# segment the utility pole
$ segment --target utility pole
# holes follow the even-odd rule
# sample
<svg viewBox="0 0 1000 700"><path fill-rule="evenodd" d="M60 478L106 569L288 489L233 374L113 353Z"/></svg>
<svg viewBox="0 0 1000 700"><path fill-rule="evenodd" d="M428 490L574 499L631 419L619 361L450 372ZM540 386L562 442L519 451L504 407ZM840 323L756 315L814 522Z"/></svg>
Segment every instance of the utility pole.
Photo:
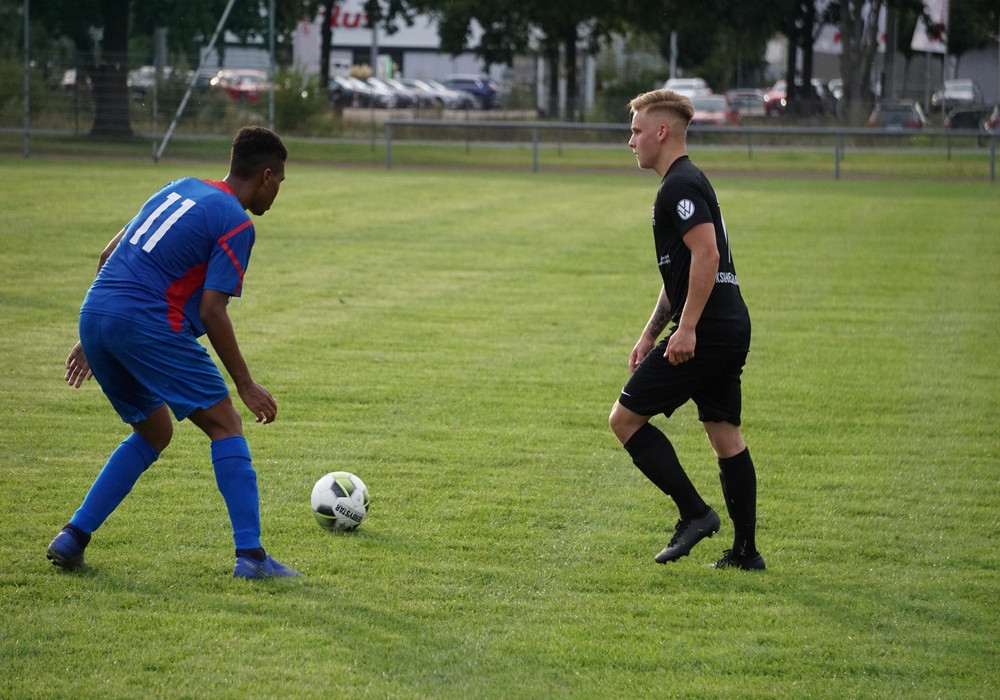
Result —
<svg viewBox="0 0 1000 700"><path fill-rule="evenodd" d="M892 6L886 8L886 24L887 34L883 70L883 76L881 98L888 103L896 102L895 75L895 55L898 42L898 14L896 9Z"/></svg>
<svg viewBox="0 0 1000 700"><path fill-rule="evenodd" d="M30 31L29 13L30 9L30 0L24 0L24 99L25 103L24 110L24 157L28 158L30 154L30 43L29 35Z"/></svg>

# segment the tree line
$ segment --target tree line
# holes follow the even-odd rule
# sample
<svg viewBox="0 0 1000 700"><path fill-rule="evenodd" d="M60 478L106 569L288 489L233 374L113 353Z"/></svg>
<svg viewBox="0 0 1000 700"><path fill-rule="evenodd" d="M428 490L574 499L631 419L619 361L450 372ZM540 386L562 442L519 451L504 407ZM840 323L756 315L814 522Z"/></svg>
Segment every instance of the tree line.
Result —
<svg viewBox="0 0 1000 700"><path fill-rule="evenodd" d="M549 71L549 104L558 104L558 75L566 76L566 119L579 118L577 52L582 45L594 52L612 35L641 37L669 59L676 45L676 66L688 73L710 73L718 90L731 86L738 65L762 65L768 39L780 34L787 38L789 47L786 74L792 113L799 95L795 86L810 85L813 43L824 26L835 25L842 41L840 65L847 114L866 109L872 67L878 49L877 18L882 9L892 9L898 23L899 53L910 59L909 39L918 20L922 18L932 33L944 30L926 10L922 0L703 0L695 4L678 0L364 0L368 20L390 34L400 22L411 23L417 15L429 15L438 21L442 52L456 54L471 50L488 65L510 64L518 54L536 53L560 69ZM23 11L29 7L31 46L38 50L70 49L83 58L81 68L91 80L95 103L94 135L129 136L126 82L128 69L140 53L140 62L151 63L154 28L167 27L168 51L194 65L230 1L226 0L173 0L169 2L142 2L138 0L0 0L0 21L17 28L0 45L11 59L23 48ZM274 7L275 44L280 63L291 63L291 43L299 20L313 18L323 9L330 17L339 0L242 0L233 4L224 28L244 42L267 37L270 23L269 10ZM1000 0L951 0L948 46L953 56L997 42ZM472 46L473 28L481 28L480 39ZM323 50L329 51L331 39L324 35Z"/></svg>

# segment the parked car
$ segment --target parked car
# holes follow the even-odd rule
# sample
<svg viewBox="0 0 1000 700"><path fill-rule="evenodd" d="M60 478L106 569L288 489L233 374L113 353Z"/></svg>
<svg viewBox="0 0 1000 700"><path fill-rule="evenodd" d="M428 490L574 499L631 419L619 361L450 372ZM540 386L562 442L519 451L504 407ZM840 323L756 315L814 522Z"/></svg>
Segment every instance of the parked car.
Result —
<svg viewBox="0 0 1000 700"><path fill-rule="evenodd" d="M694 114L691 121L691 125L718 126L739 126L741 119L740 114L732 108L727 97L723 95L708 94L690 97L694 110Z"/></svg>
<svg viewBox="0 0 1000 700"><path fill-rule="evenodd" d="M768 116L783 114L787 105L787 84L785 80L781 79L776 81L765 93L764 97L765 107L765 114Z"/></svg>
<svg viewBox="0 0 1000 700"><path fill-rule="evenodd" d="M430 107L434 105L434 100L422 90L406 85L400 80L392 78L384 78L383 81L390 87L405 97L405 101L411 102L411 106L418 107Z"/></svg>
<svg viewBox="0 0 1000 700"><path fill-rule="evenodd" d="M438 82L433 80L407 79L402 78L401 82L408 87L422 91L426 95L438 105L446 109L470 109L475 108L475 99L470 93L462 91L450 89Z"/></svg>
<svg viewBox="0 0 1000 700"><path fill-rule="evenodd" d="M154 66L143 66L129 72L127 78L127 85L133 99L142 100L151 92L156 81L156 70ZM173 78L177 79L181 76L174 76L172 66L164 66L161 70L159 81L161 87ZM190 71L185 78L185 82L190 79Z"/></svg>
<svg viewBox="0 0 1000 700"><path fill-rule="evenodd" d="M463 74L451 74L440 81L443 85L451 89L464 91L474 96L478 109L490 109L499 108L501 103L501 96L499 86L487 76Z"/></svg>
<svg viewBox="0 0 1000 700"><path fill-rule="evenodd" d="M830 116L838 114L840 107L840 99L820 80L814 79L812 82L815 92L822 110L822 115Z"/></svg>
<svg viewBox="0 0 1000 700"><path fill-rule="evenodd" d="M844 90L843 85L843 80L840 78L833 78L827 84L827 89L834 99L839 101L842 99Z"/></svg>
<svg viewBox="0 0 1000 700"><path fill-rule="evenodd" d="M796 85L801 92L798 98L797 114L804 116L819 116L837 114L837 100L822 82L817 79L812 79L810 83L811 88L803 91L801 83ZM787 81L782 79L775 82L773 86L765 92L765 115L770 116L776 116L786 114L790 102L787 89Z"/></svg>
<svg viewBox="0 0 1000 700"><path fill-rule="evenodd" d="M704 79L697 77L689 78L672 78L667 80L664 84L664 89L670 90L678 94L691 98L696 96L712 94L712 91Z"/></svg>
<svg viewBox="0 0 1000 700"><path fill-rule="evenodd" d="M76 67L65 71L60 80L60 88L66 92L72 92L77 89L77 79L78 75ZM82 81L83 85L83 89L89 90L91 87L91 81L89 75Z"/></svg>
<svg viewBox="0 0 1000 700"><path fill-rule="evenodd" d="M411 107L415 104L412 96L401 93L391 86L378 78L370 77L364 81L372 91L373 100L375 106L381 108L394 109L398 107Z"/></svg>
<svg viewBox="0 0 1000 700"><path fill-rule="evenodd" d="M977 107L983 105L983 95L976 83L969 79L944 80L943 87L932 95L931 105L934 109L947 111L952 109Z"/></svg>
<svg viewBox="0 0 1000 700"><path fill-rule="evenodd" d="M920 129L926 124L927 120L919 103L912 101L901 101L892 103L878 104L873 111L868 120L868 126L889 130Z"/></svg>
<svg viewBox="0 0 1000 700"><path fill-rule="evenodd" d="M234 101L242 103L257 103L260 94L270 90L271 86L266 71L251 69L222 69L210 81L211 87L221 91Z"/></svg>
<svg viewBox="0 0 1000 700"><path fill-rule="evenodd" d="M948 113L944 120L944 128L949 129L973 130L978 131L977 141L978 145L986 145L991 134L997 129L1000 118L1000 104L992 108L955 109Z"/></svg>
<svg viewBox="0 0 1000 700"><path fill-rule="evenodd" d="M727 91L726 95L732 108L742 116L765 116L765 91L758 89L751 88L749 89L734 89Z"/></svg>
<svg viewBox="0 0 1000 700"><path fill-rule="evenodd" d="M996 134L1000 133L1000 103L998 103L990 113L983 124L984 130L991 134Z"/></svg>
<svg viewBox="0 0 1000 700"><path fill-rule="evenodd" d="M211 82L218 72L214 69L207 68L203 68L198 71L194 81L194 88L203 93L210 91L212 88Z"/></svg>
<svg viewBox="0 0 1000 700"><path fill-rule="evenodd" d="M953 109L946 115L943 124L945 129L985 129L985 123L990 114L991 110L984 108L977 108L973 109Z"/></svg>
<svg viewBox="0 0 1000 700"><path fill-rule="evenodd" d="M366 83L350 76L331 76L327 89L328 103L334 108L365 108L371 106L372 98L372 90Z"/></svg>

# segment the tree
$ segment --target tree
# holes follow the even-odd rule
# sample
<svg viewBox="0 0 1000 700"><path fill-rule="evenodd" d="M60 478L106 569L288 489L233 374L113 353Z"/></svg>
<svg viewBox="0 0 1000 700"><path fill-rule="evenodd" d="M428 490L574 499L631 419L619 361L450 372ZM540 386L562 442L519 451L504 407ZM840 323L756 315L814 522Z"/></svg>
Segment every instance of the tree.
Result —
<svg viewBox="0 0 1000 700"><path fill-rule="evenodd" d="M160 26L168 27L168 47L197 59L197 50L213 32L227 4L227 0L175 0L171 2L134 2L130 0L49 0L33 11L52 36L64 38L74 46L79 57L79 70L91 79L95 111L91 135L121 139L131 136L127 79L129 66L130 23L136 33L151 36L154 28ZM227 21L227 28L242 39L267 35L269 0L236 3ZM289 41L297 21L311 4L311 0L276 0L275 26L280 35Z"/></svg>
<svg viewBox="0 0 1000 700"><path fill-rule="evenodd" d="M841 37L840 71L843 82L843 101L846 113L853 119L858 119L870 104L870 96L873 92L872 81L872 69L878 48L879 38L878 18L886 4L886 0L870 0L865 3L847 0L843 0L831 9L831 17L836 21Z"/></svg>
<svg viewBox="0 0 1000 700"><path fill-rule="evenodd" d="M322 0L323 24L321 28L321 35L319 86L324 92L329 87L330 75L330 57L332 49L333 35L333 30L332 19L334 8L338 5L337 0Z"/></svg>
<svg viewBox="0 0 1000 700"><path fill-rule="evenodd" d="M55 35L64 37L73 44L79 57L78 76L86 75L91 80L95 107L95 118L91 133L96 136L126 137L132 134L128 113L129 109L126 85L128 66L128 33L130 0L65 0L45 3L35 10L40 21Z"/></svg>
<svg viewBox="0 0 1000 700"><path fill-rule="evenodd" d="M997 45L1000 17L1000 2L996 0L953 0L950 6L950 18L947 36L949 54L959 57L968 51Z"/></svg>
<svg viewBox="0 0 1000 700"><path fill-rule="evenodd" d="M741 63L762 64L767 42L782 26L780 20L791 15L790 3L786 0L768 1L713 0L707 3L694 4L671 0L661 4L661 9L651 11L649 7L634 7L635 14L627 18L633 30L648 33L650 25L658 29L661 55L670 58L670 33L677 31L678 58L677 65L689 71L696 72L719 91L728 88L738 81L737 71Z"/></svg>
<svg viewBox="0 0 1000 700"><path fill-rule="evenodd" d="M624 27L624 15L631 11L630 7L639 4L656 5L649 0L525 0L518 2L507 0L388 0L384 3L377 0L367 0L366 11L390 30L396 17L411 19L415 13L426 13L438 20L442 50L456 55L471 48L487 65L512 64L514 57L535 45L546 58L550 67L549 95L550 115L557 103L558 73L560 67L566 76L567 94L566 119L575 119L579 111L576 99L578 90L577 49L580 41L584 40L595 47L600 39L613 29ZM474 22L483 30L478 45L468 47Z"/></svg>

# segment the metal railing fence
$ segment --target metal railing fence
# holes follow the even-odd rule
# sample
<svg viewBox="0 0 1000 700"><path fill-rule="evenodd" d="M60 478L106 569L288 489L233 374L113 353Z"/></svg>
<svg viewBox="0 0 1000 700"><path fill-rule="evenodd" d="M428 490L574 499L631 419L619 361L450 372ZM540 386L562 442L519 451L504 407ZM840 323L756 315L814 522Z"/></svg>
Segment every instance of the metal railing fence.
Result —
<svg viewBox="0 0 1000 700"><path fill-rule="evenodd" d="M755 149L796 148L830 152L834 179L841 177L841 163L848 148L860 150L888 142L919 139L925 143L917 147L944 153L949 159L957 142L974 142L983 148L983 158L988 158L990 182L996 182L996 153L1000 132L968 129L902 129L892 130L853 127L773 126L706 127L695 125L689 128L689 141L709 140L715 143L745 148L749 159L753 157ZM628 137L628 127L620 124L568 123L496 121L455 121L412 119L390 119L384 123L385 168L393 168L393 143L402 140L463 141L467 150L475 143L496 145L531 144L531 171L539 172L539 153L543 147L555 145L560 150L570 142L574 146L612 144L622 148ZM614 134L612 139L594 139L593 134ZM592 138L566 138L572 134L588 133ZM474 134L485 138L474 139Z"/></svg>

